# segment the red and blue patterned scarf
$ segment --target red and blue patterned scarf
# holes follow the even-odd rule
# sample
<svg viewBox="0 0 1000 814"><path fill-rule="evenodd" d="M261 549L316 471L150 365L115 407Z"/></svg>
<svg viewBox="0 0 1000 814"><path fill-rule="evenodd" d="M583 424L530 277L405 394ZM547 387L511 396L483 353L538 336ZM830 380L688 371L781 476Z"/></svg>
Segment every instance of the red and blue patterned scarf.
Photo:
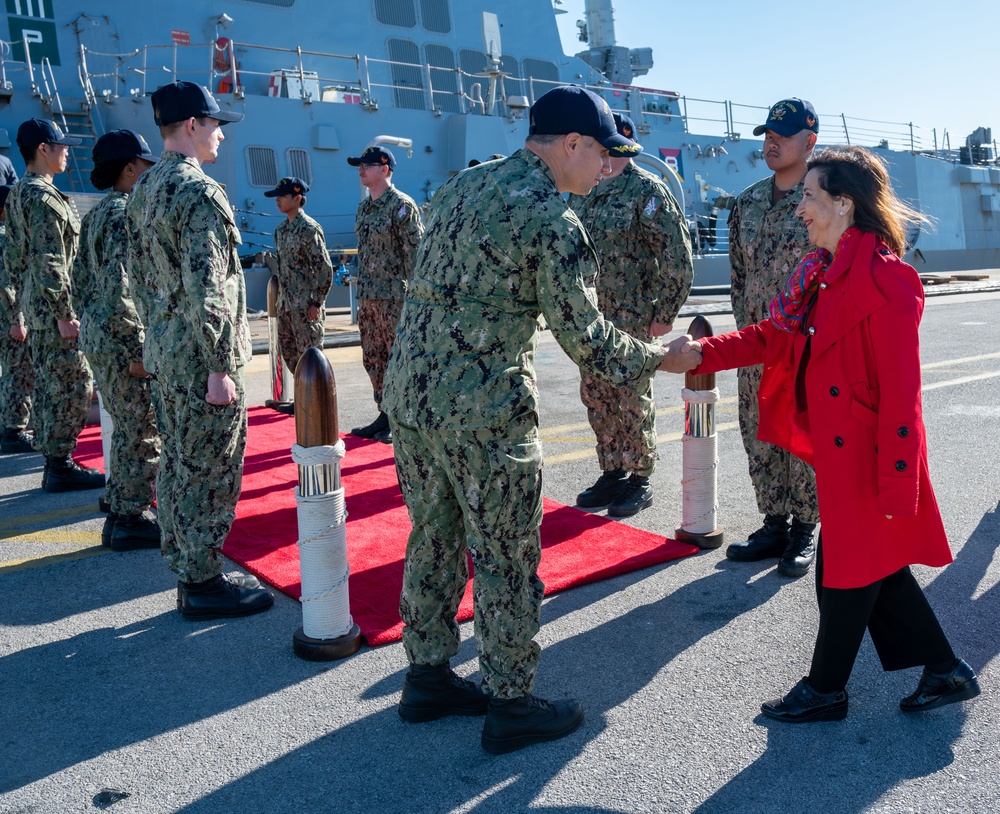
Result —
<svg viewBox="0 0 1000 814"><path fill-rule="evenodd" d="M793 333L806 331L809 314L826 272L836 253L839 253L859 230L854 226L844 232L839 241L834 256L828 250L818 247L804 256L787 281L782 291L770 302L769 311L772 324L778 329Z"/></svg>

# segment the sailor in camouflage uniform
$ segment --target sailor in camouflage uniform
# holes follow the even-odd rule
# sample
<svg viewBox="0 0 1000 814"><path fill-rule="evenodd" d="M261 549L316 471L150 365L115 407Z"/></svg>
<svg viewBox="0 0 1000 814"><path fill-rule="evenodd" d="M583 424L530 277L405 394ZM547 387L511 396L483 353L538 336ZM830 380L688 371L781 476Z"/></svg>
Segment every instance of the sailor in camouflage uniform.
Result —
<svg viewBox="0 0 1000 814"><path fill-rule="evenodd" d="M560 196L563 192L588 193L609 169L608 148L631 143L618 134L605 100L578 86L550 90L531 108L532 127L526 146L508 158L467 169L441 187L435 195L386 375L384 405L393 426L397 472L413 528L407 543L400 611L404 622L403 641L410 665L399 706L401 718L421 722L448 715L487 715L481 743L488 752L504 752L567 735L582 722L583 709L572 699L551 703L531 695L540 649L533 639L538 630L543 586L536 573L540 557L541 465L534 355L542 315L565 352L580 366L614 383L643 389L658 368L683 371L698 364L697 356L644 343L618 330L600 314L592 284L599 270L595 249L579 219ZM449 661L459 650L459 630L454 617L467 582L467 553L473 558L477 647L486 695L451 671Z"/></svg>
<svg viewBox="0 0 1000 814"><path fill-rule="evenodd" d="M396 163L392 152L382 147L369 147L358 157L348 158L348 163L357 167L361 181L371 194L358 206L355 229L358 240L358 271L357 296L359 301L357 317L364 365L372 383L378 415L371 424L350 430L352 434L364 438L374 438L384 443L392 443L392 432L382 406L383 382L401 311L407 280L412 276L417 248L424 231L419 210L412 198L399 191L391 182Z"/></svg>
<svg viewBox="0 0 1000 814"><path fill-rule="evenodd" d="M74 297L81 315L79 345L89 361L104 407L114 421L107 477L107 496L110 506L101 543L115 551L160 548L159 524L146 511L152 505L160 445L151 398L149 376L143 365L143 326L133 302L127 262L127 235L125 208L129 193L140 175L157 161L141 135L129 130L113 130L99 137L93 149L92 183L97 190L111 189L107 196L82 219L80 249L73 267Z"/></svg>
<svg viewBox="0 0 1000 814"><path fill-rule="evenodd" d="M571 195L569 202L596 244L601 270L596 285L599 308L615 327L645 341L667 333L690 291L693 279L690 233L678 203L663 180L634 164L630 153L610 150L612 171L589 196ZM651 379L644 390L615 386L594 375L581 370L581 396L597 439L597 455L602 474L594 485L577 496L577 505L587 508L607 506L609 516L628 517L652 505L653 491L649 481L656 461L655 406ZM619 134L633 141L636 127L629 117L615 112L614 117Z"/></svg>
<svg viewBox="0 0 1000 814"><path fill-rule="evenodd" d="M777 103L770 109L767 121L754 129L754 136L765 134L764 159L775 175L751 185L738 195L729 218L729 256L732 274L731 297L737 328L741 329L769 318L768 308L811 245L804 224L795 214L802 197L802 183L807 171L806 162L816 142L819 121L811 104L795 97ZM763 367L755 366L738 370L739 421L759 510L765 515L764 524L744 542L728 546L727 557L744 562L779 557L778 572L788 577L806 574L816 555L815 527L819 519L815 477L811 467L782 448L756 440L759 420L758 395Z"/></svg>
<svg viewBox="0 0 1000 814"><path fill-rule="evenodd" d="M85 358L78 346L79 323L73 307L70 268L78 248L79 220L67 196L54 187L53 176L66 170L69 146L79 144L81 139L66 137L52 121L32 118L18 128L17 142L28 169L24 177L13 187L6 203L10 233L4 258L21 310L15 318L17 325L26 327L35 375L33 402L34 447L46 457L41 487L48 493L102 488L105 478L99 471L80 467L71 456L92 404L92 375Z"/></svg>
<svg viewBox="0 0 1000 814"><path fill-rule="evenodd" d="M278 211L286 216L286 220L277 227L274 235L278 266L277 273L279 288L277 307L278 331L280 351L285 363L293 373L302 354L310 347L322 347L325 317L325 304L333 279L333 268L322 227L303 211L309 186L298 177L282 178L274 189L264 192L265 197L275 197Z"/></svg>
<svg viewBox="0 0 1000 814"><path fill-rule="evenodd" d="M143 357L144 368L153 376L153 397L162 448L156 487L163 553L178 578L178 609L186 619L208 619L247 615L268 609L274 598L254 577L223 575L222 547L233 522L241 485L247 426L243 371L252 354L246 313L244 277L237 250L242 240L230 205L221 186L203 172L202 165L215 162L223 135L221 124L243 120L243 114L222 110L205 87L178 80L152 93L153 113L166 147L158 163L136 182L126 206L129 241L129 270L138 280L133 292L146 328Z"/></svg>
<svg viewBox="0 0 1000 814"><path fill-rule="evenodd" d="M33 451L31 434L26 429L29 423L34 374L25 327L16 323L18 311L16 293L7 273L3 258L6 229L6 211L5 206L11 187L3 184L0 188L0 431L0 454L28 453Z"/></svg>

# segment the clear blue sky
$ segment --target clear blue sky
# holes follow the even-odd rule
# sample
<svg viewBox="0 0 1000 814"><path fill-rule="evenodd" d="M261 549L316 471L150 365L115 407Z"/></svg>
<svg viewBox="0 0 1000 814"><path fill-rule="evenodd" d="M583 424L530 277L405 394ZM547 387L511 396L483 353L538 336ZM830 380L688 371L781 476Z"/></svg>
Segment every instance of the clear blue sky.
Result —
<svg viewBox="0 0 1000 814"><path fill-rule="evenodd" d="M895 0L838 0L834 2L744 2L740 0L614 0L615 33L619 46L653 48L654 67L650 73L635 80L636 85L674 91L689 97L724 100L765 107L784 97L797 96L812 101L821 117L821 141L842 112L849 117L895 122L911 122L929 130L936 128L939 141L947 128L953 149L965 143L965 137L979 126L992 127L995 140L1000 140L1000 91L998 87L997 37L1000 9L996 0L974 0L940 4ZM587 47L577 39L576 20L584 18L584 0L566 0L558 7L569 12L556 17L566 53L573 54Z"/></svg>

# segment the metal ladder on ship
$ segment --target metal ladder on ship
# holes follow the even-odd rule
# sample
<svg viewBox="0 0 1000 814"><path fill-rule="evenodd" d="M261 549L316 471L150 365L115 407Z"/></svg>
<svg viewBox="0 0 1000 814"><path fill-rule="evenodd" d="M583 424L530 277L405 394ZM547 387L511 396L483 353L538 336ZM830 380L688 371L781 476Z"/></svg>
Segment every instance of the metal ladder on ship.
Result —
<svg viewBox="0 0 1000 814"><path fill-rule="evenodd" d="M40 69L44 91L33 83L33 91L49 110L54 121L60 124L66 135L81 139L81 144L70 146L66 174L71 192L83 192L89 189L90 172L93 168L92 149L98 137L91 112L93 107L91 93L87 98L79 100L79 109L66 109L56 85L54 73L49 59L45 56L41 62Z"/></svg>

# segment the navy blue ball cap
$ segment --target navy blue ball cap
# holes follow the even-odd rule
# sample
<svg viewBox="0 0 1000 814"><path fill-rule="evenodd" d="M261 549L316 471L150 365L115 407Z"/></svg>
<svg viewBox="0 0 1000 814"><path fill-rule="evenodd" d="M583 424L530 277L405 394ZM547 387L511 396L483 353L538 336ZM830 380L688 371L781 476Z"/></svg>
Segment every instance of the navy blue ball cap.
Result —
<svg viewBox="0 0 1000 814"><path fill-rule="evenodd" d="M7 198L12 188L8 185L0 185L0 210L5 206Z"/></svg>
<svg viewBox="0 0 1000 814"><path fill-rule="evenodd" d="M154 163L158 160L141 134L125 129L110 131L101 136L94 145L93 152L93 160L95 165L121 159L142 159Z"/></svg>
<svg viewBox="0 0 1000 814"><path fill-rule="evenodd" d="M309 192L309 186L302 180L296 177L285 177L280 180L274 189L264 192L264 197L276 197L286 195L300 195Z"/></svg>
<svg viewBox="0 0 1000 814"><path fill-rule="evenodd" d="M771 107L765 124L757 126L753 131L753 135L759 136L769 130L786 137L793 135L803 130L808 130L817 134L819 129L818 117L814 108L810 102L794 97L780 101Z"/></svg>
<svg viewBox="0 0 1000 814"><path fill-rule="evenodd" d="M43 144L57 144L73 146L81 144L82 139L65 136L57 124L50 120L34 118L23 122L18 129L16 140L19 147L31 147Z"/></svg>
<svg viewBox="0 0 1000 814"><path fill-rule="evenodd" d="M562 86L553 89L541 96L530 109L530 124L529 135L565 135L571 133L592 137L609 150L617 148L632 148L634 154L642 148L618 133L610 107L604 99L591 91L578 86Z"/></svg>
<svg viewBox="0 0 1000 814"><path fill-rule="evenodd" d="M390 170L394 170L396 165L396 161L392 153L387 148L379 146L373 146L365 149L359 157L349 157L347 160L349 164L353 166L366 165L381 165L388 166Z"/></svg>
<svg viewBox="0 0 1000 814"><path fill-rule="evenodd" d="M630 117L616 111L613 116L617 132L621 135L630 140L631 143L626 148L614 148L609 150L609 154L614 157L625 158L631 158L641 152L643 148L635 139L636 129L634 123Z"/></svg>
<svg viewBox="0 0 1000 814"><path fill-rule="evenodd" d="M218 120L223 124L242 121L245 114L222 110L213 95L203 86L185 81L175 81L159 88L151 94L155 124L161 126L189 119L206 117Z"/></svg>

